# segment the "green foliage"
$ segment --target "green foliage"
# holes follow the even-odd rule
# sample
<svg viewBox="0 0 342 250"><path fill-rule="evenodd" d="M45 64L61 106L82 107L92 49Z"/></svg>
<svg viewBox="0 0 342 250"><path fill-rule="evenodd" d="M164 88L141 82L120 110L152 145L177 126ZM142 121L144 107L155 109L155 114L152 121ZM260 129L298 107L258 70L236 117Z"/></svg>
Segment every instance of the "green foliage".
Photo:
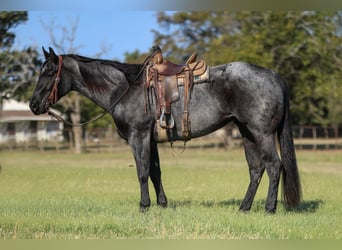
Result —
<svg viewBox="0 0 342 250"><path fill-rule="evenodd" d="M134 50L133 52L126 52L125 55L125 61L126 63L137 64L142 64L140 63L144 62L148 55L147 53L142 53L138 50Z"/></svg>
<svg viewBox="0 0 342 250"><path fill-rule="evenodd" d="M7 49L5 48L10 48L13 44L15 36L15 35L12 30L14 28L21 23L27 21L28 17L27 12L22 11L18 11L10 12L1 11L0 14L0 51Z"/></svg>
<svg viewBox="0 0 342 250"><path fill-rule="evenodd" d="M104 112L104 110L88 99L84 97L83 96L80 100L81 112L81 122L86 122L96 117L102 113ZM108 126L112 126L114 124L113 121L112 117L108 114L106 115L100 119L93 122L87 125L87 128L108 128Z"/></svg>
<svg viewBox="0 0 342 250"><path fill-rule="evenodd" d="M30 96L30 91L27 90L33 90L34 86L37 81L40 66L42 62L40 61L38 53L35 49L29 48L22 51L16 51L0 52L0 72L1 76L0 81L0 92L4 91L9 93L13 99L13 97L19 99L28 100Z"/></svg>
<svg viewBox="0 0 342 250"><path fill-rule="evenodd" d="M13 30L16 26L26 21L27 21L27 12L0 12L0 94L1 94L0 98L5 97L14 97L24 99L28 99L28 89L33 87L32 83L36 82L41 62L38 58L38 52L34 49L30 47L22 51L11 50L15 37Z"/></svg>
<svg viewBox="0 0 342 250"><path fill-rule="evenodd" d="M6 152L1 154L2 170L0 174L0 238L33 239L115 239L119 238L180 239L326 239L342 239L341 213L342 197L340 185L342 177L341 173L342 155L339 151L318 153L305 151L297 151L302 182L304 201L296 211L286 211L280 202L277 213L270 216L264 215L264 208L268 182L266 172L263 178L251 211L247 213L237 212L248 183L248 171L242 150L234 151L198 150L188 149L182 154L172 155L169 148L161 148L160 153L163 166L163 181L169 200L169 207L165 209L158 208L152 185L150 190L152 202L152 208L145 214L139 213L139 187L135 168L128 167L134 160L127 145L123 145L121 150L109 153L89 153L76 156L72 153L40 152Z"/></svg>
<svg viewBox="0 0 342 250"><path fill-rule="evenodd" d="M295 124L330 125L338 126L342 124L341 101L342 83L341 71L342 61L341 12L331 13L312 11L297 12L273 11L262 12L248 11L234 12L178 12L169 14L163 13L158 14L158 20L165 31L164 33L155 31L155 40L163 49L166 53L181 60L182 56L194 50L198 50L211 65L223 64L232 61L244 61L270 68L280 73L288 83L290 90L293 119Z"/></svg>

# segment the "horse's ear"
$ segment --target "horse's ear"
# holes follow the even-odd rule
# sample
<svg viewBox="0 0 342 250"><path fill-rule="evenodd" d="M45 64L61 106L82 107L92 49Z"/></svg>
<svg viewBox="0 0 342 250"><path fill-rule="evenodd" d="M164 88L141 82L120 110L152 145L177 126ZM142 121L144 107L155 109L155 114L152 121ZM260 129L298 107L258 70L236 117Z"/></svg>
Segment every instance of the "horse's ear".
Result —
<svg viewBox="0 0 342 250"><path fill-rule="evenodd" d="M49 52L46 51L44 47L42 47L43 52L46 60L50 58L51 58L55 61L58 61L58 57L54 51L50 46L49 48Z"/></svg>
<svg viewBox="0 0 342 250"><path fill-rule="evenodd" d="M44 47L42 47L43 53L46 60L50 57L50 54L46 51Z"/></svg>
<svg viewBox="0 0 342 250"><path fill-rule="evenodd" d="M57 57L56 53L54 51L50 46L49 49L50 57L54 58Z"/></svg>
<svg viewBox="0 0 342 250"><path fill-rule="evenodd" d="M57 64L58 60L59 60L57 55L51 47L49 47L49 52L50 58L52 58L54 62L56 62Z"/></svg>

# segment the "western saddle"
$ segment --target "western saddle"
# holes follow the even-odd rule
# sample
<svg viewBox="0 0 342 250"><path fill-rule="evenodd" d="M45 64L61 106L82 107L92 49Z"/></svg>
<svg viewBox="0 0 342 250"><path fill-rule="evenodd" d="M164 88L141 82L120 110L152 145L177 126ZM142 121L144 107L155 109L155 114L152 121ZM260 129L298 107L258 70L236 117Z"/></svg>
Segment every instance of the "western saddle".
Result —
<svg viewBox="0 0 342 250"><path fill-rule="evenodd" d="M197 55L195 51L188 59L185 64L176 64L163 58L162 52L159 46L154 46L153 51L145 70L145 89L150 91L153 87L156 100L156 105L157 109L156 116L156 122L155 139L159 142L163 142L170 141L167 131L172 129L175 125L173 116L171 112L171 104L179 100L179 86L183 86L183 104L182 127L182 139L186 141L191 139L191 127L188 109L190 97L190 93L194 83L200 82L209 79L209 70L206 63L203 60L197 61ZM149 95L145 91L145 96L150 100Z"/></svg>

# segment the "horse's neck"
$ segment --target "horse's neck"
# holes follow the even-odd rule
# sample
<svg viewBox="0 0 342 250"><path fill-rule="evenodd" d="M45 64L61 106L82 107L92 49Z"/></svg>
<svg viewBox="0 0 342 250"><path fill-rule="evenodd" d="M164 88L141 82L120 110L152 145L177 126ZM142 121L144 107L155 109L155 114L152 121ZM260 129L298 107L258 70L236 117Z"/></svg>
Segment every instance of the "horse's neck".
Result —
<svg viewBox="0 0 342 250"><path fill-rule="evenodd" d="M111 94L115 88L115 81L109 76L95 69L92 69L88 71L83 66L81 71L80 69L80 80L75 83L73 87L75 91L80 93L92 101L99 106L105 109L109 108L110 102L110 98Z"/></svg>

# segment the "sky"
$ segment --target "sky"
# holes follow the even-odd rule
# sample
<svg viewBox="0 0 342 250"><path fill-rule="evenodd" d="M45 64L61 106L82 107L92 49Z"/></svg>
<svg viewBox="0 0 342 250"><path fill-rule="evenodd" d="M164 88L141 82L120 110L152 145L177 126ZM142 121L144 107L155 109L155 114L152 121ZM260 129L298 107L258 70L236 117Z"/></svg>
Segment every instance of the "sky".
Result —
<svg viewBox="0 0 342 250"><path fill-rule="evenodd" d="M76 23L77 27L74 46L80 46L77 52L78 54L91 57L100 52L102 46L110 49L101 57L105 59L113 59L123 61L125 52L132 52L137 49L141 52L149 52L153 44L154 37L152 30L158 30L160 27L157 22L156 11L112 11L28 11L28 21L19 25L13 30L16 35L14 49L23 49L32 46L39 49L43 46L46 48L53 47L48 31L44 30L44 26L50 26L54 24L57 39L61 37L61 27L70 27Z"/></svg>

